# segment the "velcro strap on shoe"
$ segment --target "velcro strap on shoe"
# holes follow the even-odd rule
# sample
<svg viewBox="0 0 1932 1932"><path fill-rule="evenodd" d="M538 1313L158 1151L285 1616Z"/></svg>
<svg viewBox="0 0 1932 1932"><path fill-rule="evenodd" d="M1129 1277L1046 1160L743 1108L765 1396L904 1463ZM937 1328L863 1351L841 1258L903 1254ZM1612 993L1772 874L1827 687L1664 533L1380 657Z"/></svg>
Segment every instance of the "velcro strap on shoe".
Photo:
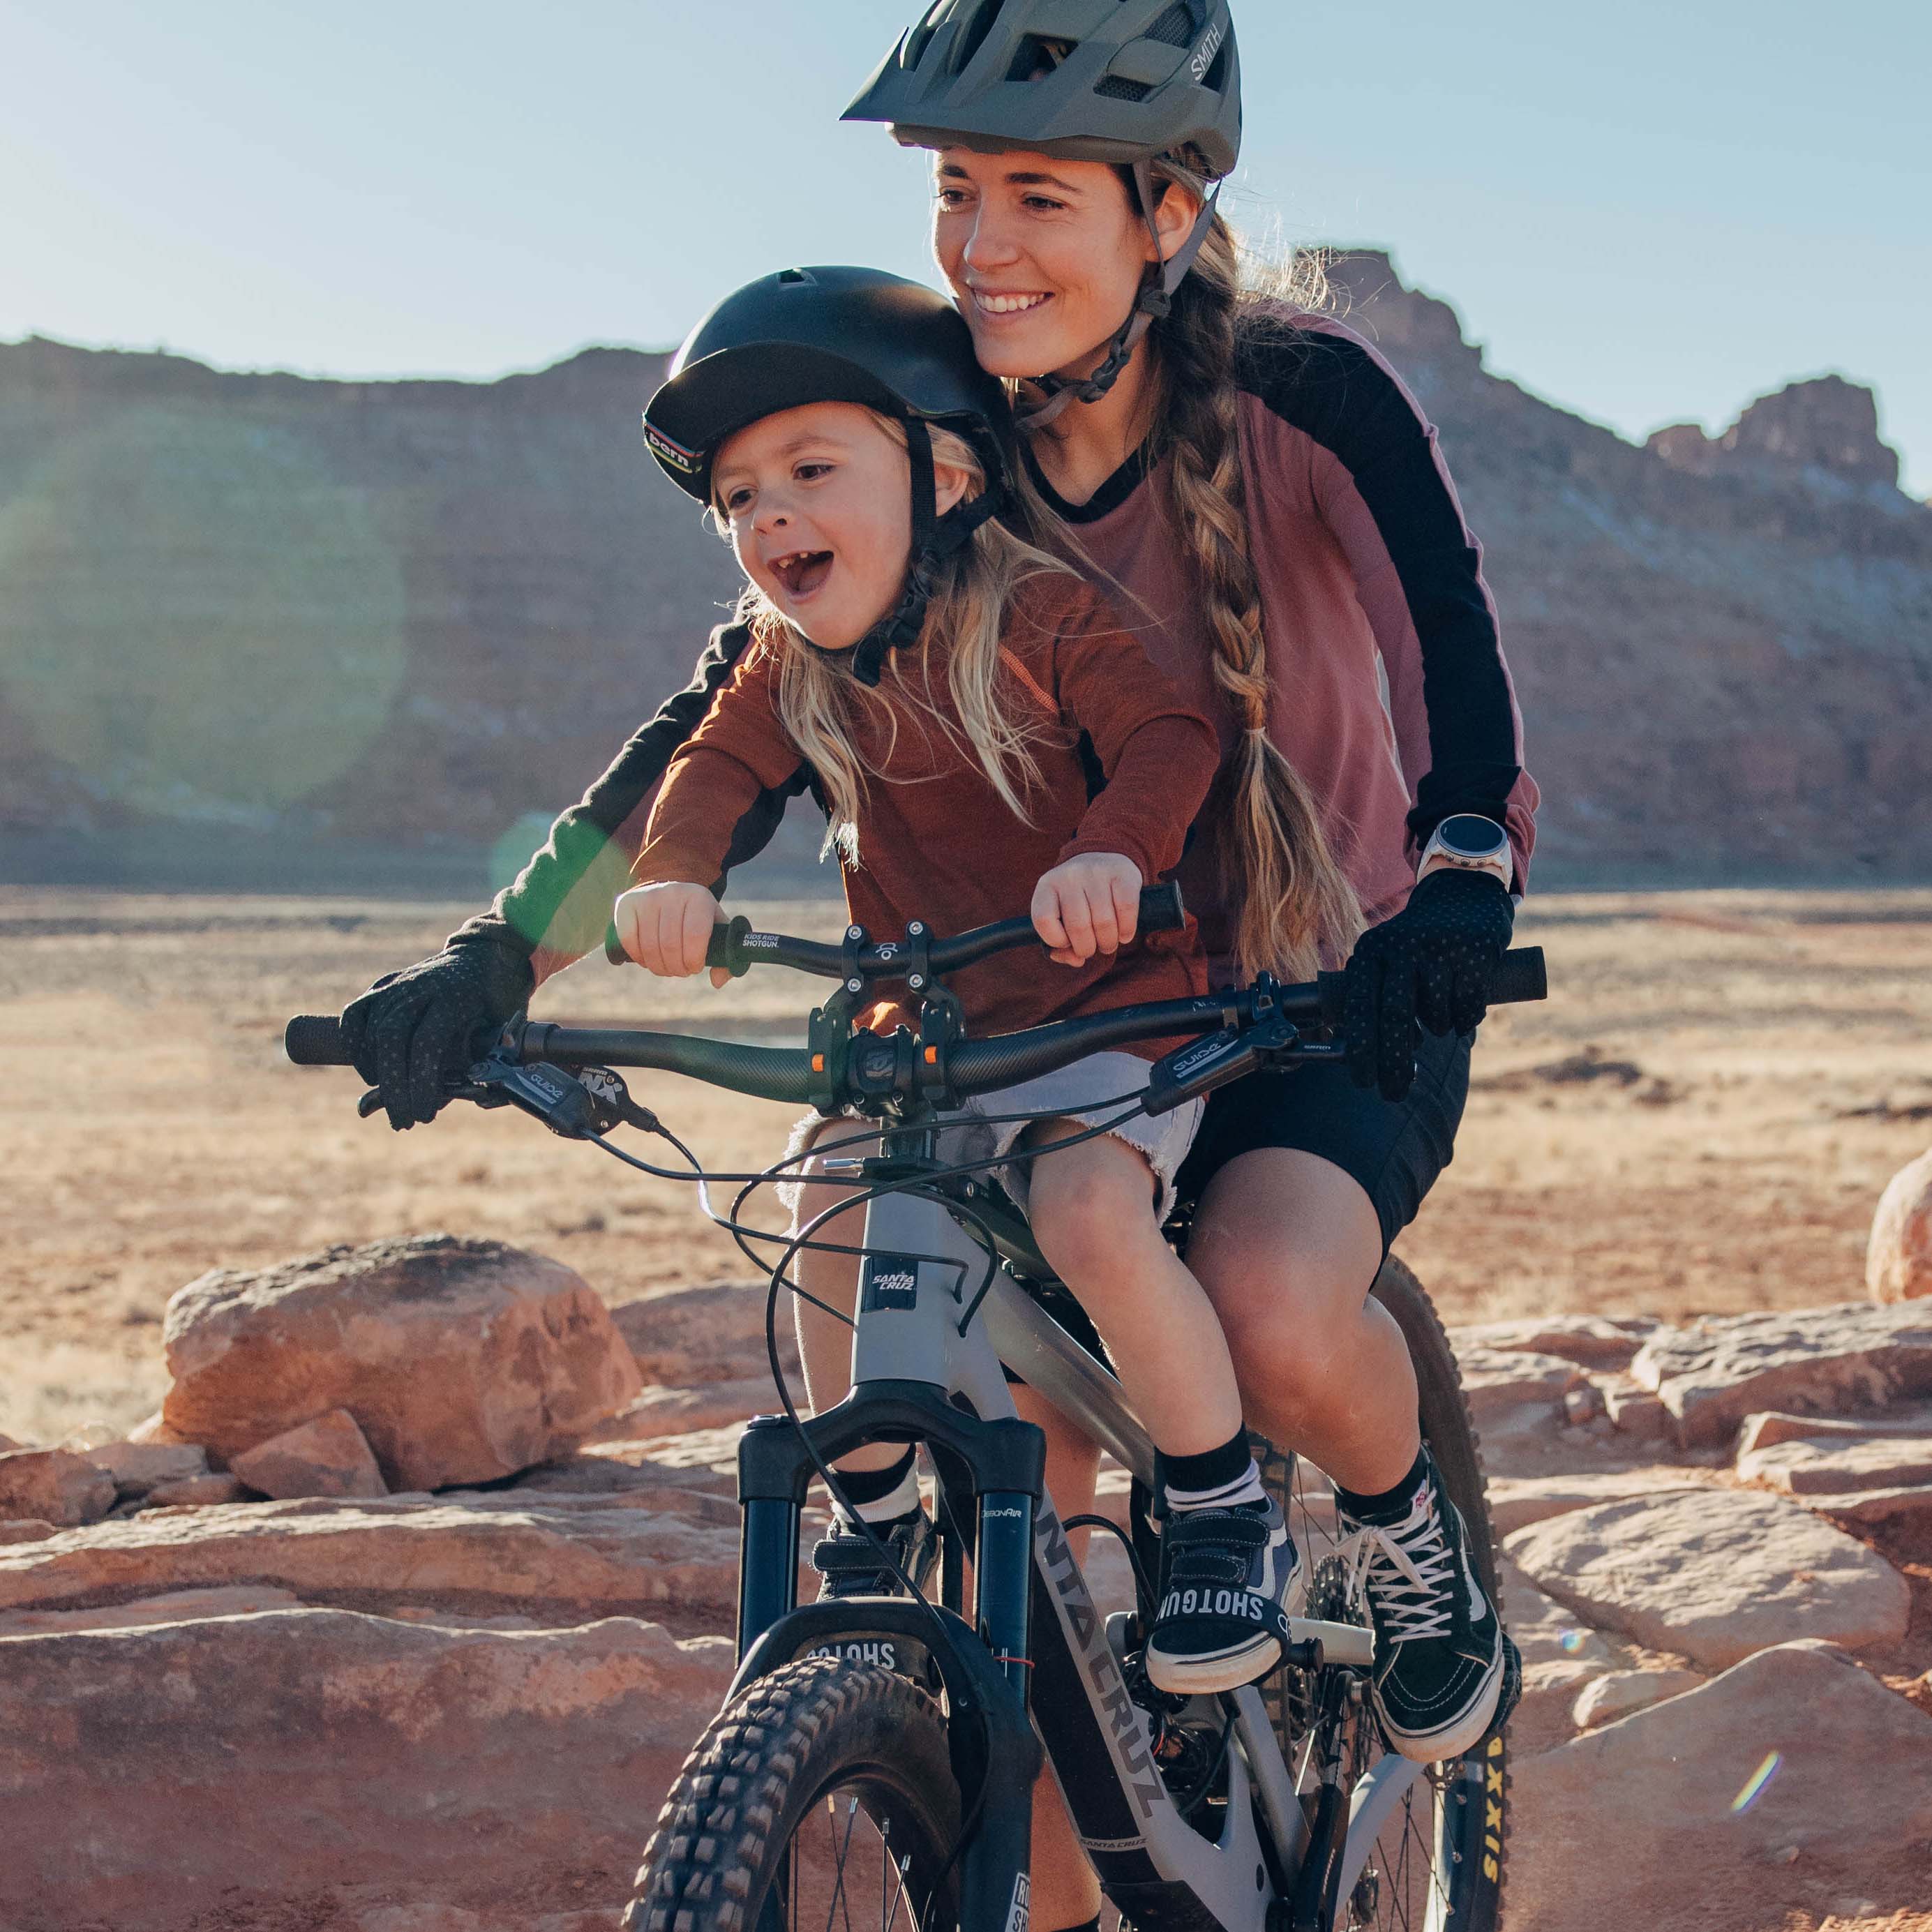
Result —
<svg viewBox="0 0 1932 1932"><path fill-rule="evenodd" d="M1264 1520L1243 1512L1210 1509L1183 1512L1170 1517L1162 1534L1168 1546L1167 1577L1169 1583L1239 1585L1247 1577L1252 1552L1266 1545L1270 1532Z"/></svg>
<svg viewBox="0 0 1932 1932"><path fill-rule="evenodd" d="M864 1572L890 1576L891 1572L871 1541L859 1534L836 1534L821 1539L814 1545L809 1559L812 1569L826 1576Z"/></svg>

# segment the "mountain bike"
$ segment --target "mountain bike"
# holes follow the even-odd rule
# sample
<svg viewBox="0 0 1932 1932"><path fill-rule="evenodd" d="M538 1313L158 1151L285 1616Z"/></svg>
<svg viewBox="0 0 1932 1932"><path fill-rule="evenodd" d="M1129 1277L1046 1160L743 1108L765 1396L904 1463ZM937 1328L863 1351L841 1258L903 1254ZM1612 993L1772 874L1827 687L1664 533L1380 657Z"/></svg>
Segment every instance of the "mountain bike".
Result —
<svg viewBox="0 0 1932 1932"><path fill-rule="evenodd" d="M1037 937L1024 918L941 939L918 922L895 940L850 927L836 945L754 930L741 917L717 928L709 959L734 973L776 963L842 982L811 1017L803 1049L517 1018L483 1041L455 1096L521 1108L650 1174L699 1182L706 1209L746 1244L772 1244L766 1337L782 1413L752 1420L737 1454L742 1527L734 1678L722 1711L690 1752L650 1840L625 1924L631 1932L802 1932L809 1927L1026 1932L1032 1787L1048 1762L1106 1897L1136 1932L1330 1932L1344 1927L1494 1932L1500 1914L1508 1789L1503 1733L1460 1760L1423 1767L1386 1747L1366 1692L1376 1648L1359 1550L1340 1535L1327 1479L1286 1450L1257 1441L1264 1475L1303 1547L1308 1582L1281 1665L1263 1684L1192 1698L1159 1691L1141 1667L1156 1559L1151 1443L1106 1364L1053 1316L1059 1286L990 1163L942 1160L941 1136L963 1103L1112 1046L1188 1035L1094 1134L1142 1109L1154 1112L1255 1070L1336 1055L1341 975L1143 1004L974 1040L943 976ZM838 1491L836 1459L868 1442L922 1444L930 1462L941 1550L936 1600L927 1600L874 1538L898 1594L798 1602L801 1522L813 1478ZM741 1217L744 1199L788 1164L737 1176L710 1173L625 1087L617 1068L662 1070L854 1122L859 1131L814 1155L841 1198L791 1234L758 1229ZM784 1382L772 1324L792 1260L831 1217L864 1207L850 1394L821 1415L802 1418ZM1372 1288L1405 1332L1418 1374L1421 1429L1466 1523L1482 1588L1499 1594L1478 1449L1446 1336L1414 1276L1391 1258ZM1085 1430L1132 1474L1129 1530L1100 1516L1061 1520L1043 1486L1044 1436L1015 1412L1003 1363ZM1136 1577L1136 1609L1101 1615L1069 1540L1083 1524L1123 1537ZM919 1000L919 1024L881 1036L854 1024L857 1010L882 982ZM288 1057L302 1064L342 1064L335 1019L302 1016L288 1024ZM1501 962L1492 1000L1543 998L1541 952L1522 948ZM641 1161L610 1138L624 1124L663 1136L688 1164L676 1170ZM1143 895L1142 931L1180 923L1178 892L1159 886ZM744 1190L728 1214L711 1209L709 1187L732 1180Z"/></svg>

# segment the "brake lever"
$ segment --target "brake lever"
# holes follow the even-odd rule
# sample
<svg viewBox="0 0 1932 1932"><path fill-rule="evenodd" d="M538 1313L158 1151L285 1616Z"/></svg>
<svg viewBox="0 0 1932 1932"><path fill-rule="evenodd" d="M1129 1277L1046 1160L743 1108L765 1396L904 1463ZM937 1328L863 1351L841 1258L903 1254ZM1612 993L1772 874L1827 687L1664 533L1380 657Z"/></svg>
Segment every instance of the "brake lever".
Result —
<svg viewBox="0 0 1932 1932"><path fill-rule="evenodd" d="M658 1132L661 1125L654 1113L633 1101L622 1080L612 1069L588 1066L574 1074L548 1063L524 1064L494 1056L472 1064L466 1078L452 1083L445 1092L447 1100L465 1100L486 1109L516 1106L564 1138L583 1138L608 1132L620 1124L628 1124L647 1132ZM358 1101L358 1115L366 1119L382 1108L380 1090L371 1088Z"/></svg>

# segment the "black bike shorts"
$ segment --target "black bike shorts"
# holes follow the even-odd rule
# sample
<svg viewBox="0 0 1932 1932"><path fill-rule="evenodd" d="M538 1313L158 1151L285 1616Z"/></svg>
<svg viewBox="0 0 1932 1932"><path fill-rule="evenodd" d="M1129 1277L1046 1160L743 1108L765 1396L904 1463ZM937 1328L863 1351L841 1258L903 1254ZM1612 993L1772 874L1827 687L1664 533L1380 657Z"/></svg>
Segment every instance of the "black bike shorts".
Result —
<svg viewBox="0 0 1932 1932"><path fill-rule="evenodd" d="M1472 1038L1424 1034L1417 1058L1416 1080L1401 1102L1385 1102L1376 1089L1358 1088L1340 1061L1310 1062L1286 1070L1256 1072L1210 1094L1200 1129L1176 1179L1175 1194L1190 1207L1220 1168L1244 1154L1270 1147L1298 1150L1329 1161L1354 1178L1368 1196L1382 1226L1384 1255L1415 1214L1430 1188L1450 1161L1468 1092ZM1108 1361L1090 1318L1063 1284L1032 1285L1033 1296L1097 1359ZM1010 1382L1022 1379L1007 1370Z"/></svg>
<svg viewBox="0 0 1932 1932"><path fill-rule="evenodd" d="M1417 1057L1415 1082L1400 1102L1388 1102L1373 1088L1358 1088L1340 1061L1309 1062L1287 1070L1258 1071L1210 1094L1201 1127L1176 1183L1180 1198L1193 1202L1218 1170L1241 1155L1263 1148L1298 1150L1329 1161L1354 1178L1370 1198L1381 1225L1384 1253L1413 1218L1426 1192L1449 1162L1468 1094L1472 1038L1424 1034Z"/></svg>

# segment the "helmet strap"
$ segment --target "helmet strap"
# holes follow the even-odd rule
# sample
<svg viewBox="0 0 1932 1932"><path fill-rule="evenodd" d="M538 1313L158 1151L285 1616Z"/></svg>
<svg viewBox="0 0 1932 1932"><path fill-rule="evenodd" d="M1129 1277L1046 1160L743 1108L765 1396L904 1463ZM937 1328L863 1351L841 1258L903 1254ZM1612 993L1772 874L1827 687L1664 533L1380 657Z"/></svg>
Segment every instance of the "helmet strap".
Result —
<svg viewBox="0 0 1932 1932"><path fill-rule="evenodd" d="M848 652L830 652L807 641L808 647L825 656L844 659L856 680L869 688L877 688L887 652L916 643L922 631L939 565L963 546L979 528L1005 509L1007 497L994 470L989 470L986 487L978 496L958 502L942 517L937 514L936 469L928 425L917 415L903 418L911 471L911 539L904 586L896 607Z"/></svg>
<svg viewBox="0 0 1932 1932"><path fill-rule="evenodd" d="M1192 266L1209 234L1222 184L1214 182L1187 237L1171 256L1162 260L1161 241L1154 212L1157 201L1150 162L1144 158L1131 164L1142 212L1155 248L1155 260L1147 269L1133 310L1113 338L1102 362L1084 378L1070 380L1049 374L1032 379L1034 386L1045 391L1048 400L1040 407L1016 417L1021 429L1030 431L1049 424L1073 403L1096 403L1110 392L1152 322L1168 314L1173 296Z"/></svg>

